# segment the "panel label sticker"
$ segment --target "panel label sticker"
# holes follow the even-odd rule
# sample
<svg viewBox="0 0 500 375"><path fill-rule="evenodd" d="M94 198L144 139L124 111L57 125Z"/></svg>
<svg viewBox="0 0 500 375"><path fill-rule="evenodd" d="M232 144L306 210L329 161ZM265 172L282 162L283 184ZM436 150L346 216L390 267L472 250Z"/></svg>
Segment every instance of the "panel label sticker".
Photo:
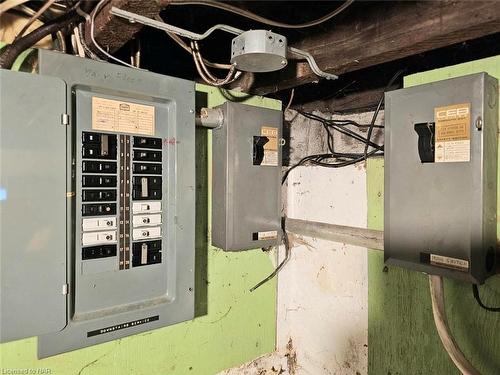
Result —
<svg viewBox="0 0 500 375"><path fill-rule="evenodd" d="M443 267L455 269L462 271L469 271L469 261L461 259L432 254L430 254L430 264Z"/></svg>
<svg viewBox="0 0 500 375"><path fill-rule="evenodd" d="M155 131L155 107L153 106L96 97L92 97L92 130L109 131L139 134L154 135Z"/></svg>
<svg viewBox="0 0 500 375"><path fill-rule="evenodd" d="M262 232L257 232L253 234L253 240L268 240L277 239L278 235L278 232L276 231L260 231Z"/></svg>
<svg viewBox="0 0 500 375"><path fill-rule="evenodd" d="M435 128L435 162L470 162L470 103L465 103L435 108L434 112Z"/></svg>
<svg viewBox="0 0 500 375"><path fill-rule="evenodd" d="M264 146L264 156L262 161L261 166L278 166L278 128L272 127L263 126L261 129L261 136L264 136L268 138L268 142Z"/></svg>
<svg viewBox="0 0 500 375"><path fill-rule="evenodd" d="M144 318L119 324L87 332L87 337L91 337L103 334L136 326L154 322L159 320L159 316L158 315L152 316Z"/></svg>

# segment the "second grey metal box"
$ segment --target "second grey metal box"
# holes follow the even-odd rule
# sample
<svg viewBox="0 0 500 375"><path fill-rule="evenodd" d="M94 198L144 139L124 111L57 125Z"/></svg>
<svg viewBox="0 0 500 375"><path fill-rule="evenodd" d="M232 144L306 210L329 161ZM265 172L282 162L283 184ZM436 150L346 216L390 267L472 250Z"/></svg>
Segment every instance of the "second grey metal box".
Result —
<svg viewBox="0 0 500 375"><path fill-rule="evenodd" d="M429 273L480 283L494 272L496 244L498 93L498 81L485 73L480 73L394 91L386 93L385 148L385 259L387 263Z"/></svg>
<svg viewBox="0 0 500 375"><path fill-rule="evenodd" d="M213 131L213 180L212 241L213 245L229 251L235 251L276 245L280 237L280 205L281 149L280 142L282 131L282 111L257 107L231 102L227 102L220 107L224 114L224 125Z"/></svg>

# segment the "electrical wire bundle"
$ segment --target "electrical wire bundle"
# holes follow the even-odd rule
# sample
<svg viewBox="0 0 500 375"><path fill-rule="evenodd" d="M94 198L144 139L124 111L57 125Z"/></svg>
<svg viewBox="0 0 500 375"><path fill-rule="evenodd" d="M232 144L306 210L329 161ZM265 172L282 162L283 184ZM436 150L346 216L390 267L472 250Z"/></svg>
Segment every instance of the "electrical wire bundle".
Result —
<svg viewBox="0 0 500 375"><path fill-rule="evenodd" d="M234 64L231 65L225 78L220 79L213 75L208 69L205 63L205 59L201 55L197 41L191 41L191 51L196 68L201 78L207 83L211 85L219 87L235 81L242 73L236 70L236 65Z"/></svg>
<svg viewBox="0 0 500 375"><path fill-rule="evenodd" d="M328 119L306 112L300 110L296 111L301 115L309 119L320 122L326 131L327 135L327 143L329 153L308 155L292 166L283 174L281 183L284 184L290 172L300 165L309 164L332 168L339 168L354 164L367 159L369 157L383 155L383 146L377 144L357 133L346 127L350 125L360 128L382 128L382 126L375 124L380 108L381 104L375 113L369 125L364 125L350 119L340 120ZM365 153L340 153L335 151L334 146L334 139L333 130L346 135L366 145L366 147L372 147L373 149ZM283 268L290 258L291 254L291 247L286 229L286 217L282 217L281 226L285 248L285 257L271 274L251 288L250 292L254 291L275 277Z"/></svg>
<svg viewBox="0 0 500 375"><path fill-rule="evenodd" d="M327 134L327 139L328 153L308 155L292 166L285 172L282 178L282 185L285 182L290 172L297 167L302 165L309 164L331 168L338 168L352 165L365 160L370 157L379 156L383 155L384 146L377 144L348 128L347 125L352 125L358 128L382 128L382 126L376 125L363 125L351 120L339 120L327 119L311 113L298 110L297 112L304 117L320 122L323 126ZM334 130L368 146L374 148L366 153L346 153L336 152L334 148ZM372 122L375 123L377 116L374 116Z"/></svg>
<svg viewBox="0 0 500 375"><path fill-rule="evenodd" d="M11 1L5 1L0 4L0 14L12 10L17 10L31 17L27 22L11 44L3 48L0 52L0 68L10 69L17 58L22 52L31 47L42 39L49 35L54 34L59 42L59 48L62 52L66 51L65 35L62 31L71 25L77 23L80 16L77 14L76 9L79 6L80 2L69 1L63 4L50 0L43 3L36 11L25 5L28 1L13 0ZM29 33L24 35L31 25L38 20L44 24Z"/></svg>
<svg viewBox="0 0 500 375"><path fill-rule="evenodd" d="M373 130L376 128L383 128L383 126L375 125L377 119L383 104L386 90L391 87L404 71L399 69L394 75L388 83L380 98L369 125L362 125L355 121L347 119L341 120L327 119L301 110L297 110L298 113L306 118L320 122L323 126L327 134L328 153L308 155L295 164L290 167L283 175L281 183L284 184L291 171L301 165L309 164L331 168L340 168L355 164L366 160L371 157L379 156L383 156L384 146L375 143L371 141ZM340 153L335 151L333 131L346 135L364 144L364 153ZM358 128L368 128L368 132L366 138L345 126L352 125Z"/></svg>
<svg viewBox="0 0 500 375"><path fill-rule="evenodd" d="M140 63L140 49L132 54L130 64L112 55L95 40L95 18L111 0L101 0L93 7L92 2L69 0L59 2L55 0L47 0L39 5L27 0L6 0L0 3L0 15L10 10L20 11L31 17L12 43L0 52L0 68L11 68L14 62L23 51L31 47L46 36L53 34L57 36L59 48L62 52L66 52L66 45L65 38L70 34L73 53L81 57L88 57L95 60L101 60L100 56L105 57L123 65L133 68L139 68ZM213 63L202 57L197 41L191 41L190 46L176 34L167 33L175 42L192 55L196 69L201 78L207 83L214 86L224 86L238 79L241 74L234 64L227 64ZM350 6L354 0L347 0L341 5L327 14L315 20L299 24L289 24L268 19L246 10L225 3L214 1L184 1L159 1L159 6L174 5L199 5L217 8L263 24L290 29L299 29L315 26L329 20ZM22 36L37 19L46 23L26 36ZM209 71L209 67L228 71L225 77L219 78ZM86 45L85 36L90 34L91 46ZM24 4L33 3L35 10ZM53 15L58 13L59 17L47 17ZM85 28L90 29L87 35ZM162 20L157 15L156 20Z"/></svg>

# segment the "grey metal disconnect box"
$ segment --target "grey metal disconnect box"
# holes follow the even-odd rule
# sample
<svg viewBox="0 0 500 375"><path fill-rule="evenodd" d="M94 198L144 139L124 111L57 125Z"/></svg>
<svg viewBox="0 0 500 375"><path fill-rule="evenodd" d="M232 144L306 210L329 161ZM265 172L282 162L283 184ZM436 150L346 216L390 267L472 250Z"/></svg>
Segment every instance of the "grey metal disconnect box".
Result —
<svg viewBox="0 0 500 375"><path fill-rule="evenodd" d="M195 203L195 163L194 82L48 51L39 50L38 74L1 71L1 176L0 180L1 234L1 325L0 336L2 341L38 335L38 356L44 357L177 323L194 317Z"/></svg>
<svg viewBox="0 0 500 375"><path fill-rule="evenodd" d="M282 111L256 107L232 102L228 102L220 106L224 115L224 124L213 131L213 165L212 244L224 250L235 251L276 245L280 238L280 197L281 157Z"/></svg>
<svg viewBox="0 0 500 375"><path fill-rule="evenodd" d="M385 207L384 251L386 263L432 274L436 274L477 283L481 283L494 272L496 245L498 97L498 81L485 73L480 73L394 91L386 93L385 132Z"/></svg>

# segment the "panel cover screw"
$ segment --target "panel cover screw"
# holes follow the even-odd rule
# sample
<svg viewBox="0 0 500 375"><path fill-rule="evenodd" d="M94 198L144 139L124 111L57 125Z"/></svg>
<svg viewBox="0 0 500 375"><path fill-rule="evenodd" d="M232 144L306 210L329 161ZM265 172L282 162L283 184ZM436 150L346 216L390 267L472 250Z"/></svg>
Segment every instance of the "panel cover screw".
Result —
<svg viewBox="0 0 500 375"><path fill-rule="evenodd" d="M483 125L481 116L478 116L476 120L475 125L478 130L482 130L482 127Z"/></svg>

